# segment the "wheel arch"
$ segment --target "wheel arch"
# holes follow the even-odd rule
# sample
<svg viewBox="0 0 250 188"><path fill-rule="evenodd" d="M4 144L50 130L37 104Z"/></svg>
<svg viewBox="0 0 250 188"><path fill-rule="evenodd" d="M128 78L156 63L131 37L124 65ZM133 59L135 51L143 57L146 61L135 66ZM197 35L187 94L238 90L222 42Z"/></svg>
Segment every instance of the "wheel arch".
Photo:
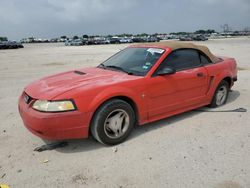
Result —
<svg viewBox="0 0 250 188"><path fill-rule="evenodd" d="M136 124L138 124L139 118L139 111L138 106L134 100L130 97L123 95L116 95L118 96L113 96L109 98L108 98L103 101L97 106L93 112L90 122L90 124L89 128L90 128L94 118L98 110L99 109L106 103L112 100L117 99L122 100L126 102L131 106L134 111L136 119Z"/></svg>
<svg viewBox="0 0 250 188"><path fill-rule="evenodd" d="M220 81L215 90L213 96L209 105L209 106L213 108L216 107L220 106L226 103L227 97L228 99L228 94L230 90L230 85L231 81L232 81L230 77L226 77L221 80ZM228 84L227 92L226 96L225 101L219 104L217 104L216 100L217 92L219 88L223 82Z"/></svg>
<svg viewBox="0 0 250 188"><path fill-rule="evenodd" d="M231 88L233 82L231 77L227 76L228 77L225 77L221 80L225 80L229 85L229 88Z"/></svg>
<svg viewBox="0 0 250 188"><path fill-rule="evenodd" d="M139 114L138 107L134 100L131 98L127 96L116 96L111 98L108 100L118 99L122 100L126 102L133 108L135 115L136 119L136 123L138 123Z"/></svg>
<svg viewBox="0 0 250 188"><path fill-rule="evenodd" d="M211 87L211 89L208 94L210 103L212 102L213 98L217 88L218 88L219 84L224 80L225 81L229 84L229 89L232 87L233 83L232 77L227 74L224 74L226 75L220 77L216 79L215 80L213 84L215 86Z"/></svg>

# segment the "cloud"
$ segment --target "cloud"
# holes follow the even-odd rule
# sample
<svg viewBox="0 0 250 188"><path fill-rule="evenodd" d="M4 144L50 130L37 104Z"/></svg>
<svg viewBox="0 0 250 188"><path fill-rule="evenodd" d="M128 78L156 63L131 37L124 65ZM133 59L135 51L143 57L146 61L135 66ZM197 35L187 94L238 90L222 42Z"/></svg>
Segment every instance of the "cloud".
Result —
<svg viewBox="0 0 250 188"><path fill-rule="evenodd" d="M220 30L220 25L227 23L234 29L242 29L249 26L250 14L250 0L202 0L181 0L177 1L173 0L81 0L21 0L0 0L0 34L14 39L19 39L23 37L33 36L42 37L54 37L66 34L70 36L76 34L80 35L85 34L111 34L128 32L131 33L137 33L146 32L150 33L159 32L186 31L193 31L197 29L210 28Z"/></svg>
<svg viewBox="0 0 250 188"><path fill-rule="evenodd" d="M137 5L137 0L133 1L117 0L116 1L112 0L76 0L72 1L52 0L48 0L47 3L47 7L52 10L54 11L54 15L60 20L68 22L91 22L101 20L106 17L110 17L117 16L112 14L114 12L121 13L132 8L136 5Z"/></svg>

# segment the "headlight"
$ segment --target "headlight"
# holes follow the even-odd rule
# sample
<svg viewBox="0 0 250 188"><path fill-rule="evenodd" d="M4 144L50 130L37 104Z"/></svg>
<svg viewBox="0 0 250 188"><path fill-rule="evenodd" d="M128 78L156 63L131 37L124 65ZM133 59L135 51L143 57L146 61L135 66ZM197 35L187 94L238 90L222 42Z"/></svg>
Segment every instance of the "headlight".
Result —
<svg viewBox="0 0 250 188"><path fill-rule="evenodd" d="M33 105L33 109L35 109L39 111L48 112L58 112L69 111L76 110L76 108L72 101L71 100L59 101L54 101L40 100L36 100Z"/></svg>

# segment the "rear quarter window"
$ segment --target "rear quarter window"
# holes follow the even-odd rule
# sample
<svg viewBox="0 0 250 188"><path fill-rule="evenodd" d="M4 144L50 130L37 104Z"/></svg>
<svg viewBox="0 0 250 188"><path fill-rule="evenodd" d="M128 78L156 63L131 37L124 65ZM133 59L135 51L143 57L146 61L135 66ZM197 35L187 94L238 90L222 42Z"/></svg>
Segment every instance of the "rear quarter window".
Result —
<svg viewBox="0 0 250 188"><path fill-rule="evenodd" d="M200 53L200 58L201 62L203 65L212 64L212 62L209 58L204 55Z"/></svg>

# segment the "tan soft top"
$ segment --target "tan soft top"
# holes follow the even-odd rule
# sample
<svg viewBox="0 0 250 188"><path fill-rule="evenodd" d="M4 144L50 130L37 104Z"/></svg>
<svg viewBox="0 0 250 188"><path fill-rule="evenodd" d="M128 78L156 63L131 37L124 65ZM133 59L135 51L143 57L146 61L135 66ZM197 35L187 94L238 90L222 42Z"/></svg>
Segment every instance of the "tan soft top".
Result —
<svg viewBox="0 0 250 188"><path fill-rule="evenodd" d="M209 49L205 46L201 45L196 45L192 43L176 41L165 41L163 42L147 43L139 44L141 45L158 46L158 47L162 46L163 47L167 47L173 50L185 48L196 49L201 51L208 56L211 60L211 61L215 63L219 61L218 57L217 57L211 53Z"/></svg>

